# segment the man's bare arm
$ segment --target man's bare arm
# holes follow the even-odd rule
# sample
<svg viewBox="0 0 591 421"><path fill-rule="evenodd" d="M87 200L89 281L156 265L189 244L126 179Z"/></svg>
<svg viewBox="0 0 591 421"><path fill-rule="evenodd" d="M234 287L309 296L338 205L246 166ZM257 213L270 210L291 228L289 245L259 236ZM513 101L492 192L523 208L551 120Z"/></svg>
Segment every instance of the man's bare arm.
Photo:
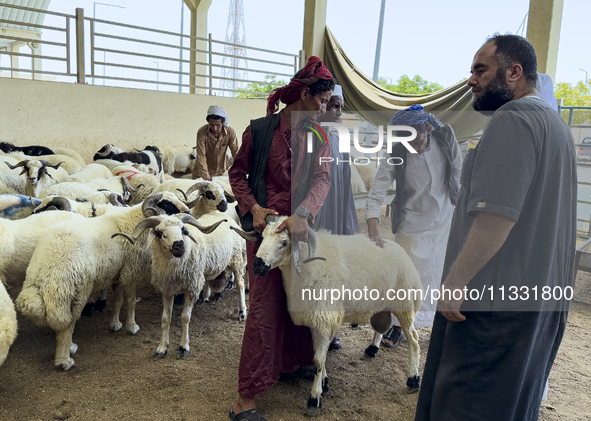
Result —
<svg viewBox="0 0 591 421"><path fill-rule="evenodd" d="M462 250L452 267L442 287L452 290L457 289L463 289L478 272L498 251L506 240L511 230L515 224L514 220L503 215L489 212L479 212L475 218L474 223ZM462 321L466 318L458 311L463 300L445 300L443 296L438 305L438 309L449 321Z"/></svg>

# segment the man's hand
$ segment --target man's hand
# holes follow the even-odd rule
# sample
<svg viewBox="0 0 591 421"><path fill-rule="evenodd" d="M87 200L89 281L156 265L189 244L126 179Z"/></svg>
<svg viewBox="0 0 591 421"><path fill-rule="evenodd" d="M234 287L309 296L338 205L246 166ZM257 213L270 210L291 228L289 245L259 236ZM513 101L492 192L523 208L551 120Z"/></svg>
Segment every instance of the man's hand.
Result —
<svg viewBox="0 0 591 421"><path fill-rule="evenodd" d="M466 317L460 313L459 309L464 300L464 292L462 288L455 286L447 279L442 285L440 289L441 294L438 303L437 308L446 319L453 322L461 322L466 320ZM457 300L454 299L454 291L460 291L461 293L456 292L456 297L460 295L461 299ZM451 292L451 298L450 295L450 290Z"/></svg>
<svg viewBox="0 0 591 421"><path fill-rule="evenodd" d="M292 242L302 241L307 242L308 232L308 224L307 219L294 213L291 217L289 217L276 229L277 234L287 228L289 234Z"/></svg>
<svg viewBox="0 0 591 421"><path fill-rule="evenodd" d="M368 230L368 234L371 241L372 241L381 248L383 248L385 243L384 243L383 239L380 238L379 234L378 223L378 219L376 218L369 218L368 220L367 218Z"/></svg>
<svg viewBox="0 0 591 421"><path fill-rule="evenodd" d="M275 211L271 209L264 208L257 204L255 204L250 210L253 216L253 222L254 228L257 232L262 233L266 226L266 216L270 214L273 215L280 215Z"/></svg>

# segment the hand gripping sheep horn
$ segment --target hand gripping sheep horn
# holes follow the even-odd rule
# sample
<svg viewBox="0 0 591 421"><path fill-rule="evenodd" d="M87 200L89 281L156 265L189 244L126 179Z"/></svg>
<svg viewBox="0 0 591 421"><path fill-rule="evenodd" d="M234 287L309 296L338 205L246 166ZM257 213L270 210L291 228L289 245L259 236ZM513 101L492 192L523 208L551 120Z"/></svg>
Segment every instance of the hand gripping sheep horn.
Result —
<svg viewBox="0 0 591 421"><path fill-rule="evenodd" d="M326 261L326 259L322 257L314 257L317 243L316 242L316 238L313 230L308 226L308 240L307 242L309 254L309 258L302 263L308 263L317 260L321 260ZM301 243L299 240L292 249L292 257L294 266L299 277L300 276L301 256ZM254 231L245 232L235 227L229 227L234 230L247 241L258 241L263 237L258 232ZM276 215L266 215L266 221L267 225L277 222L281 217Z"/></svg>
<svg viewBox="0 0 591 421"><path fill-rule="evenodd" d="M141 221L135 227L131 235L126 233L118 232L114 233L110 238L114 238L117 236L122 236L129 240L132 245L135 245L138 238L145 230L152 229L158 225L161 221L160 216L151 216ZM188 224L196 227L205 234L208 234L212 232L222 223L228 220L221 220L212 225L205 227L198 222L191 214L179 214L174 215L181 220L184 224ZM197 243L197 241L191 232L187 230L187 235L193 242Z"/></svg>

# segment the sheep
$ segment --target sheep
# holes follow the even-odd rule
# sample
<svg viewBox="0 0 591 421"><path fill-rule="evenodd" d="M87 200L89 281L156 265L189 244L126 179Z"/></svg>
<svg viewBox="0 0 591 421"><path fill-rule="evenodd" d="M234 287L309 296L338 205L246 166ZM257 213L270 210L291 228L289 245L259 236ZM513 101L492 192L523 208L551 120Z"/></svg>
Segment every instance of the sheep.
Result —
<svg viewBox="0 0 591 421"><path fill-rule="evenodd" d="M83 202L86 201L98 204L104 204L113 203L111 192L116 193L122 197L128 203L131 199L133 194L138 190L131 186L128 180L124 177L112 177L105 179L98 179L88 183L66 182L61 183L45 188L38 197L41 199L54 195Z"/></svg>
<svg viewBox="0 0 591 421"><path fill-rule="evenodd" d="M24 160L15 165L14 166L7 162L4 163L12 170L22 167L20 175L26 175L26 184L25 191L26 195L37 198L45 188L56 184L65 181L69 175L64 169L60 168L61 162L55 165L43 160Z"/></svg>
<svg viewBox="0 0 591 421"><path fill-rule="evenodd" d="M165 174L172 174L175 172L182 173L191 172L196 158L192 158L192 148L184 146L175 148L167 147L160 148L162 155L162 160L163 170Z"/></svg>
<svg viewBox="0 0 591 421"><path fill-rule="evenodd" d="M24 177L20 177L20 175L11 170L7 164L14 166L18 164L19 160L13 157L6 155L0 155L0 161L4 161L7 165L0 163L0 184L3 193L21 194L26 195L26 181Z"/></svg>
<svg viewBox="0 0 591 421"><path fill-rule="evenodd" d="M7 156L13 157L19 161L30 160L46 161L54 165L61 163L61 167L70 175L71 175L79 171L83 166L76 159L66 155L58 155L54 154L37 156L32 157L21 152L14 152Z"/></svg>
<svg viewBox="0 0 591 421"><path fill-rule="evenodd" d="M106 166L96 163L92 163L87 165L77 172L69 176L66 181L69 182L87 183L97 179L105 179L114 175L111 172Z"/></svg>
<svg viewBox="0 0 591 421"><path fill-rule="evenodd" d="M14 220L26 218L28 216L32 214L34 209L41 204L41 200L33 198L28 196L16 194L0 194L0 217Z"/></svg>
<svg viewBox="0 0 591 421"><path fill-rule="evenodd" d="M210 212L215 211L223 212L239 224L240 223L235 208L236 204L235 199L222 185L217 182L197 181L193 181L192 186L185 192L181 189L178 190L183 194L185 200L190 200L187 198L193 198L192 201L186 204L191 210L191 214L198 219L203 215ZM198 192L198 196L193 197L193 192ZM184 180L179 180L178 184L183 184Z"/></svg>
<svg viewBox="0 0 591 421"><path fill-rule="evenodd" d="M157 176L160 183L164 182L164 173L162 165L161 153L158 147L150 145L148 145L143 150L135 152L129 152L115 153L112 148L111 151L107 153L103 153L100 157L101 160L105 159L109 159L117 161L121 163L132 163L148 165L154 172ZM98 152L94 157L97 158Z"/></svg>
<svg viewBox="0 0 591 421"><path fill-rule="evenodd" d="M3 153L9 154L15 152L21 152L29 156L38 156L54 154L54 151L46 147L42 146L31 146L19 147L15 145L5 142L0 142L0 151L5 152Z"/></svg>
<svg viewBox="0 0 591 421"><path fill-rule="evenodd" d="M125 153L123 149L118 148L111 144L105 144L93 157L93 161L108 159L114 154L118 154Z"/></svg>
<svg viewBox="0 0 591 421"><path fill-rule="evenodd" d="M17 297L16 304L19 311L37 325L51 327L56 333L57 344L54 364L66 371L74 367L75 362L70 355L76 352L78 346L71 342L75 324L90 296L96 294L119 279L119 284L115 292L115 301L111 329L117 332L122 326L119 317L124 291L127 298L127 315L126 328L131 334L137 334L140 329L135 320L136 291L137 283L149 278L150 252L138 247L132 248L126 240L114 241L109 237L116 232L131 233L137 224L144 219L144 214L189 212L187 208L172 193L164 192L149 197L143 204L127 208L117 208L107 214L93 219L92 225L85 218L56 224L40 240L31 259L21 293Z"/></svg>
<svg viewBox="0 0 591 421"><path fill-rule="evenodd" d="M141 165L139 169L129 164L123 164L112 169L112 173L117 176L125 177L129 182L131 186L137 189L133 196L132 200L128 203L132 205L139 203L154 192L153 191L161 184L158 176L153 174L149 174L143 171Z"/></svg>
<svg viewBox="0 0 591 421"><path fill-rule="evenodd" d="M207 286L206 281L213 280L228 268L233 272L240 285L245 271L245 242L231 230L232 222L224 218L218 211L218 215L207 215L199 221L189 215L163 216L153 216L140 222L131 236L121 233L114 235L122 235L132 243L146 230L151 230L150 236L154 241L149 240L152 253L152 283L163 296L162 337L153 359L157 360L166 356L169 343L169 331L173 299L176 294L185 293L185 305L182 318L183 326L183 336L177 358L186 358L190 352L188 333L188 327L193 305L202 289ZM242 287L240 320L246 319L246 308L244 291ZM198 231L208 234L215 230L214 234L204 235Z"/></svg>
<svg viewBox="0 0 591 421"><path fill-rule="evenodd" d="M54 154L59 155L66 156L70 157L74 159L83 167L87 165L85 161L80 154L76 151L72 149L64 147L52 147Z"/></svg>
<svg viewBox="0 0 591 421"><path fill-rule="evenodd" d="M73 213L65 212L53 212L36 215L32 215L24 219L18 220L8 220L0 219L0 279L9 282L14 282L20 284L25 278L25 273L30 260L41 237L43 237L48 229L57 223L64 221L83 220L81 216Z"/></svg>
<svg viewBox="0 0 591 421"><path fill-rule="evenodd" d="M373 186L373 181L377 172L377 170L374 166L370 164L364 165L357 164L353 164L352 167L355 167L364 184L366 191L370 191Z"/></svg>
<svg viewBox="0 0 591 421"><path fill-rule="evenodd" d="M10 347L14 341L17 335L17 318L13 303L5 288L1 278L0 280L0 366L5 361Z"/></svg>
<svg viewBox="0 0 591 421"><path fill-rule="evenodd" d="M115 207L128 207L121 195L111 192L100 192L103 193L109 193L109 200L110 204L106 204L93 202L79 202L59 196L49 196L43 199L37 207L33 210L33 214L54 210L58 210L77 213L87 218L92 218L103 215L111 210Z"/></svg>
<svg viewBox="0 0 591 421"><path fill-rule="evenodd" d="M308 229L308 256L300 250L301 243L292 245L287 229L277 234L276 229L287 217L270 215L266 217L267 225L262 234L262 241L252 268L256 275L262 276L274 268L279 268L282 275L284 288L287 294L288 309L294 324L308 326L312 333L316 374L308 404L307 415L313 416L319 414L322 394L326 389L327 379L325 362L329 345L341 323L364 323L374 314L384 310L389 311L397 317L407 338L409 347L409 377L407 383L409 392L418 391L420 350L418 342L418 334L412 324L422 302L422 288L418 272L402 247L391 241L385 241L385 248L378 247L365 236L334 236L323 230L315 234L312 230ZM345 289L352 291L370 291L370 298L376 289L384 301L356 300ZM366 351L367 355L375 354L379 346L382 334L376 331L371 345ZM405 300L391 300L388 291L405 290ZM247 233L236 229L246 240L255 241L260 239L261 235L255 232ZM330 296L323 301L313 298L312 291L330 291ZM292 273L292 259L296 272ZM300 260L305 263L300 269ZM315 253L323 257L314 258Z"/></svg>
<svg viewBox="0 0 591 421"><path fill-rule="evenodd" d="M217 221L212 227L202 227L190 214L173 217L154 216L141 221L136 227L132 235L117 233L112 236L122 235L134 245L136 240L145 230L151 230L149 236L155 240L149 240L152 254L152 285L162 294L163 300L162 329L162 338L153 359L158 360L166 356L169 343L169 333L174 295L182 293L185 295L184 307L182 315L183 333L177 359L186 358L190 352L188 332L192 308L200 293L205 283L204 273L206 264L207 242L206 235L216 229L224 220ZM186 225L197 227L199 231L190 228Z"/></svg>
<svg viewBox="0 0 591 421"><path fill-rule="evenodd" d="M359 193L363 193L367 192L367 190L363 181L357 169L357 167L353 166L351 166L351 181L352 191L354 194Z"/></svg>

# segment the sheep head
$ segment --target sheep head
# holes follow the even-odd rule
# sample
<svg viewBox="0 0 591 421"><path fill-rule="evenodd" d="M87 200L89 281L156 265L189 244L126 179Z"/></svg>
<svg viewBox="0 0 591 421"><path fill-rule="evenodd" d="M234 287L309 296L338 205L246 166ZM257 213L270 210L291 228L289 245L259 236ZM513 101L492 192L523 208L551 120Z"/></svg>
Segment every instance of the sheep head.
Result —
<svg viewBox="0 0 591 421"><path fill-rule="evenodd" d="M189 209L174 193L168 192L162 192L160 193L154 194L145 199L142 205L142 212L147 217L164 214L171 215L181 213L188 213Z"/></svg>
<svg viewBox="0 0 591 421"><path fill-rule="evenodd" d="M205 234L211 233L222 223L228 221L222 220L210 226L204 227L190 215L186 214L178 214L173 216L163 215L149 217L141 221L134 229L132 235L120 232L113 234L111 238L118 236L122 236L127 239L134 245L138 238L144 231L150 230L148 237L148 245L151 245L154 239L157 239L156 245L158 249L165 253L169 253L175 258L181 258L189 247L185 246L185 237L197 244L197 240L191 232L185 225L186 223L196 227Z"/></svg>
<svg viewBox="0 0 591 421"><path fill-rule="evenodd" d="M255 232L245 232L239 229L233 228L236 232L248 241L257 241L262 238L261 244L257 252L253 268L254 273L258 276L263 276L272 268L289 264L289 260L293 258L293 263L298 276L300 275L301 257L301 242L296 242L292 248L291 239L286 229L278 233L274 232L287 217L285 216L280 217L273 215L267 215L266 220L267 224L262 235ZM308 245L309 257L302 263L306 263L320 259L325 260L324 258L314 257L316 246L316 238L314 233L308 226Z"/></svg>
<svg viewBox="0 0 591 421"><path fill-rule="evenodd" d="M186 193L181 191L187 201L190 194L196 191L198 192L198 196L193 201L184 203L190 208L196 206L200 201L203 198L202 206L204 206L204 211L209 212L215 210L222 212L226 212L228 208L228 203L233 203L235 200L234 196L227 192L220 183L214 182L202 181L196 183L188 189Z"/></svg>

